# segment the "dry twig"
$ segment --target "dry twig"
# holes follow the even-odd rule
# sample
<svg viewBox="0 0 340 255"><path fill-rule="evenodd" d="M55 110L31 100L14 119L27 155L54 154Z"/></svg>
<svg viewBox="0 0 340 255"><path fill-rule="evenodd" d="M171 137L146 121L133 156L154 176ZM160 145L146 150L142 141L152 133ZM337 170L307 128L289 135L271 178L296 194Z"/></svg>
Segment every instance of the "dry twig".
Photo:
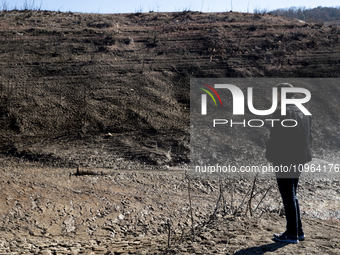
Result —
<svg viewBox="0 0 340 255"><path fill-rule="evenodd" d="M191 179L190 178L187 174L186 172L186 177L188 181L188 187L189 203L189 209L191 217L191 221L192 225L191 227L192 233L192 241L194 240L195 236L194 222L192 209L191 196L190 189L191 191L190 183Z"/></svg>

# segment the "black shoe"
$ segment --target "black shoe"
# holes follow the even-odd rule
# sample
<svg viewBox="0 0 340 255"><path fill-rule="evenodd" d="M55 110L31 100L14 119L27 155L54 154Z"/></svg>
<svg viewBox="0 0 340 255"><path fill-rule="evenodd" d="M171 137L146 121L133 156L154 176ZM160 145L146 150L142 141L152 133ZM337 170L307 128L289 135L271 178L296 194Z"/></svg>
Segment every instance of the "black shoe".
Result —
<svg viewBox="0 0 340 255"><path fill-rule="evenodd" d="M285 232L284 233L278 234L274 234L274 240L280 242L286 243L297 244L299 243L299 239L295 236L288 234Z"/></svg>
<svg viewBox="0 0 340 255"><path fill-rule="evenodd" d="M306 237L304 234L299 234L298 237L299 242L300 241L304 241Z"/></svg>

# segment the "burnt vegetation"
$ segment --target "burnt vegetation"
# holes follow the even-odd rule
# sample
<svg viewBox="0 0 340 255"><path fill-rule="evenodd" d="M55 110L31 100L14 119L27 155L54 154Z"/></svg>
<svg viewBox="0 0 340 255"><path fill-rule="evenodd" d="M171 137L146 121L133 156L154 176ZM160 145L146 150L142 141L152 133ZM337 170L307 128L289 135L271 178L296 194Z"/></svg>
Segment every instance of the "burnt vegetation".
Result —
<svg viewBox="0 0 340 255"><path fill-rule="evenodd" d="M84 145L110 154L152 165L189 163L189 114L190 108L189 77L340 77L339 48L340 29L337 25L327 26L322 24L279 17L274 15L257 13L253 14L229 12L225 13L204 13L188 11L171 13L93 14L31 10L8 10L4 7L0 14L0 65L0 134L5 149L11 144L20 156L22 151L39 155L55 155L55 164L72 165L80 161L87 167L86 155L79 156L77 151ZM326 138L324 142L331 150L339 145L339 137L332 134L336 124L331 122L328 130L322 129L321 124L315 124L316 136ZM322 109L315 106L314 113L326 119L338 119L338 113L334 116L328 116L332 109ZM157 144L157 148L152 152L143 145L147 139ZM327 101L325 90L321 89L317 96L319 101ZM245 136L252 141L265 134L257 132ZM71 145L75 157L67 156L66 150ZM95 161L97 165L109 167L111 163ZM253 151L259 151L264 144L254 146ZM334 95L339 91L336 86L329 92ZM171 161L165 156L171 147ZM58 151L51 151L50 146L58 146ZM4 149L2 153L9 155L8 150ZM108 138L107 133L114 134Z"/></svg>

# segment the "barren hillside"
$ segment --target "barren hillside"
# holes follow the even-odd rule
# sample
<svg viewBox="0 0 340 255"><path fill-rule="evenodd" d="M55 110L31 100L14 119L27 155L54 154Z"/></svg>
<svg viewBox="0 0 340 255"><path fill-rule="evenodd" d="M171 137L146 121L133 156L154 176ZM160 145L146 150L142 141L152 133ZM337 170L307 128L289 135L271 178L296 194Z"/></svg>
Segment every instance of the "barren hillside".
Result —
<svg viewBox="0 0 340 255"><path fill-rule="evenodd" d="M340 68L340 31L338 26L324 26L276 16L240 13L206 13L192 12L170 13L142 13L106 15L39 11L11 11L0 13L1 50L0 55L0 117L1 151L7 155L58 166L80 164L86 166L111 167L119 165L117 158L149 165L176 165L189 162L189 77L338 77ZM330 120L330 130L324 130L317 124L314 135L324 140L329 150L339 148L339 136L335 129L340 116L336 110L340 106L336 100L336 105L327 105L322 109L317 105L313 105L317 115L323 116L325 112L333 115L320 119L320 123ZM333 95L340 94L337 86L326 92L320 87L318 102L327 102L329 93ZM258 150L265 145L260 142ZM170 149L171 158L166 156Z"/></svg>

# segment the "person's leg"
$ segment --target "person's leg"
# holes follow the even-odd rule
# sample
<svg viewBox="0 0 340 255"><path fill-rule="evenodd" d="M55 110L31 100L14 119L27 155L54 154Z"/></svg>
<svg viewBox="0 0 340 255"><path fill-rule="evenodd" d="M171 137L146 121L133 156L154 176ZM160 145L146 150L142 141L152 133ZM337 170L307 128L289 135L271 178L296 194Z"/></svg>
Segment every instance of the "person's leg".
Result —
<svg viewBox="0 0 340 255"><path fill-rule="evenodd" d="M302 237L303 235L304 237L304 233L302 225L300 211L299 202L297 196L297 191L299 179L297 178L295 178L294 181L294 189L295 199L297 215L298 224L297 227L298 231L298 235Z"/></svg>
<svg viewBox="0 0 340 255"><path fill-rule="evenodd" d="M296 201L297 201L295 185L295 180L290 178L278 178L277 181L279 190L281 194L282 199L285 211L287 224L286 229L286 233L295 237L299 236L298 235L298 214L297 205Z"/></svg>

